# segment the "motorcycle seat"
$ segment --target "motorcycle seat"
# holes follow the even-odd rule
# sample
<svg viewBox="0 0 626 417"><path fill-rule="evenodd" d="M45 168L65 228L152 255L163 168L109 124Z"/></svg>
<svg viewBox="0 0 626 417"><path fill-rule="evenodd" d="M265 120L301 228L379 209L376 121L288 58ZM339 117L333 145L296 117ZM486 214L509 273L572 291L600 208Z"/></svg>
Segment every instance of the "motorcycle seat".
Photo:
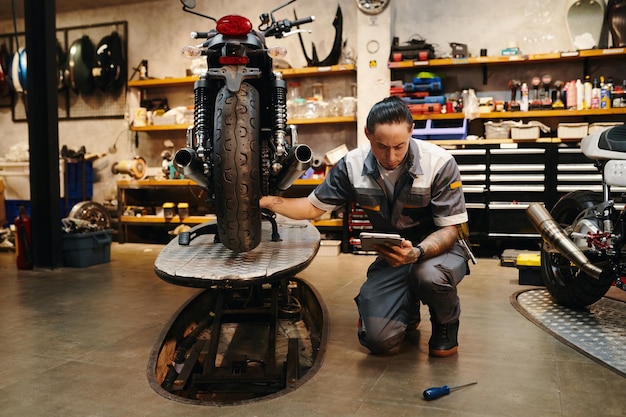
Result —
<svg viewBox="0 0 626 417"><path fill-rule="evenodd" d="M626 160L626 126L619 125L590 135L582 139L581 144L582 153L587 157L594 160L609 160L613 159L622 160Z"/></svg>

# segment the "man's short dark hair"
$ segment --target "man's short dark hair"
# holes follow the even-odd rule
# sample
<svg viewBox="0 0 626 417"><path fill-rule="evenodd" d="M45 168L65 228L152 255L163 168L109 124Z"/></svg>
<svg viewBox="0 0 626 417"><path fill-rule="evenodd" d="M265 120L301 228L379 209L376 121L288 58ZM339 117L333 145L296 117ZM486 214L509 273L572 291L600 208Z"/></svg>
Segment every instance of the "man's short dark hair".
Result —
<svg viewBox="0 0 626 417"><path fill-rule="evenodd" d="M405 122L410 125L413 125L413 118L405 102L401 99L395 96L390 96L376 103L371 109L368 115L366 123L366 128L369 133L373 133L377 124L392 124Z"/></svg>

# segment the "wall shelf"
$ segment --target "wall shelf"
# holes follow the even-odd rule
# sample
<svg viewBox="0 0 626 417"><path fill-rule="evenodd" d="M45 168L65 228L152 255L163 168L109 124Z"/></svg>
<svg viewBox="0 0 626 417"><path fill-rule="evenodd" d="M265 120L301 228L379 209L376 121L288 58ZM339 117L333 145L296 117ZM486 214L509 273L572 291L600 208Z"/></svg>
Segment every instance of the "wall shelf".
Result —
<svg viewBox="0 0 626 417"><path fill-rule="evenodd" d="M194 216L186 217L182 219L177 215L170 218L166 218L162 216L151 215L137 216L130 216L124 215L120 217L120 221L124 223L141 224L200 224L212 221L216 221L216 215Z"/></svg>
<svg viewBox="0 0 626 417"><path fill-rule="evenodd" d="M206 202L206 194L194 181L187 179L158 179L130 180L117 180L118 198L118 241L122 243L129 241L144 241L154 243L163 243L172 237L167 233L181 224L194 225L216 220L216 216L210 212ZM168 219L156 209L162 207L163 202L171 202L175 203L188 202L190 215L182 218L177 214ZM145 207L146 212L141 211L141 215L136 215L126 210L130 207Z"/></svg>
<svg viewBox="0 0 626 417"><path fill-rule="evenodd" d="M317 67L295 68L276 70L282 74L284 78L294 78L312 76L334 75L354 73L356 70L354 65L336 65L324 67ZM184 77L177 77L158 79L152 79L132 80L128 81L128 87L135 88L151 88L174 87L179 87L189 85L193 85L194 82L198 80L198 76L188 76Z"/></svg>
<svg viewBox="0 0 626 417"><path fill-rule="evenodd" d="M171 78L155 79L157 78L152 79L132 80L128 81L128 87L133 88L150 88L173 87L177 87L189 85L193 85L194 82L198 80L198 76L188 76L186 77Z"/></svg>
<svg viewBox="0 0 626 417"><path fill-rule="evenodd" d="M482 57L456 58L441 58L422 61L416 60L411 60L388 63L388 68L393 69L408 69L413 68L436 67L473 66L500 64L543 63L554 61L573 60L583 60L589 58L598 58L607 57L626 56L626 48L609 48L607 49L597 49L577 51L569 51L565 52L523 55Z"/></svg>
<svg viewBox="0 0 626 417"><path fill-rule="evenodd" d="M622 115L626 115L626 108L611 108L607 109L575 110L535 110L523 112L522 111L506 112L496 112L480 113L477 119L510 119L533 118L568 117L601 116ZM413 114L414 120L425 120L464 119L464 113L445 113L440 114Z"/></svg>

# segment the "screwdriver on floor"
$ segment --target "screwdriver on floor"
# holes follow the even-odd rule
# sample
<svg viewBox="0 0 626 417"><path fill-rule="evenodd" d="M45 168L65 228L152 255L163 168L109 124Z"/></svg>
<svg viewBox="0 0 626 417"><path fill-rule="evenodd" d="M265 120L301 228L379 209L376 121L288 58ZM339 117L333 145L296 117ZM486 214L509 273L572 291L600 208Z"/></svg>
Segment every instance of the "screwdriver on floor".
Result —
<svg viewBox="0 0 626 417"><path fill-rule="evenodd" d="M439 387L432 387L428 388L423 392L423 396L425 400L434 400L446 395L448 395L453 391L473 385L477 384L477 382L470 383L454 387L450 387L446 385Z"/></svg>

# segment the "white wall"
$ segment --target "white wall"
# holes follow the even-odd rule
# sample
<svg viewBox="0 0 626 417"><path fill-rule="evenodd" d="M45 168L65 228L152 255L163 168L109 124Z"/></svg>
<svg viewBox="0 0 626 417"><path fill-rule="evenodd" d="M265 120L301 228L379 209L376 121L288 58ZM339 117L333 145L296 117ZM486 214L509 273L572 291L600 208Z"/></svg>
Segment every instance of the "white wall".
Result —
<svg viewBox="0 0 626 417"><path fill-rule="evenodd" d="M344 39L359 55L359 98L362 104L359 108L359 132L370 104L387 94L389 84L383 78L387 73L385 61L391 36L398 36L402 43L417 34L436 45L439 53L449 53L449 42L467 43L472 54L478 55L480 48L487 48L490 55L495 55L511 41L517 42L524 53L534 53L572 49L565 20L565 2L558 0L440 0L393 0L389 9L380 16L384 24L372 25L363 30L363 15L358 12L353 0L325 0L311 1L301 0L277 13L276 17L293 18L294 7L299 17L315 15L317 20L308 26L314 33L304 36L307 49L314 40L321 59L328 54L334 35L332 23L337 4L341 5L344 18ZM128 21L129 67L135 66L143 59L149 59L149 75L157 78L183 76L190 62L180 55L180 47L192 42L187 35L193 30L207 30L212 27L210 21L182 12L179 1L162 0L135 5L57 15L57 27L61 28L123 20ZM181 134L177 133L148 138L141 134L139 150L133 147L133 135L124 134L125 126L121 119L107 120L59 121L59 143L75 150L84 144L89 152L105 153L119 135L118 152L96 161L94 167L99 182L95 186L94 200L99 201L109 197L115 188L110 169L111 163L140 154L153 166L159 165L163 139L172 138L179 144ZM253 2L246 0L215 1L199 0L197 10L217 16L230 13L246 14L256 24L260 13L279 4L281 0L264 0ZM21 142L28 143L26 123L12 123L10 109L0 107L0 155L4 155L12 144ZM303 67L306 63L296 36L281 40L271 40L271 45L282 44L290 50L287 59L293 67ZM382 49L377 57L379 68L373 75L370 67L363 68L370 60L362 57L364 45L369 39L379 39ZM0 33L9 33L14 29L11 21L1 21ZM23 21L18 21L18 31L24 31ZM365 72L370 73L372 77L362 78Z"/></svg>

